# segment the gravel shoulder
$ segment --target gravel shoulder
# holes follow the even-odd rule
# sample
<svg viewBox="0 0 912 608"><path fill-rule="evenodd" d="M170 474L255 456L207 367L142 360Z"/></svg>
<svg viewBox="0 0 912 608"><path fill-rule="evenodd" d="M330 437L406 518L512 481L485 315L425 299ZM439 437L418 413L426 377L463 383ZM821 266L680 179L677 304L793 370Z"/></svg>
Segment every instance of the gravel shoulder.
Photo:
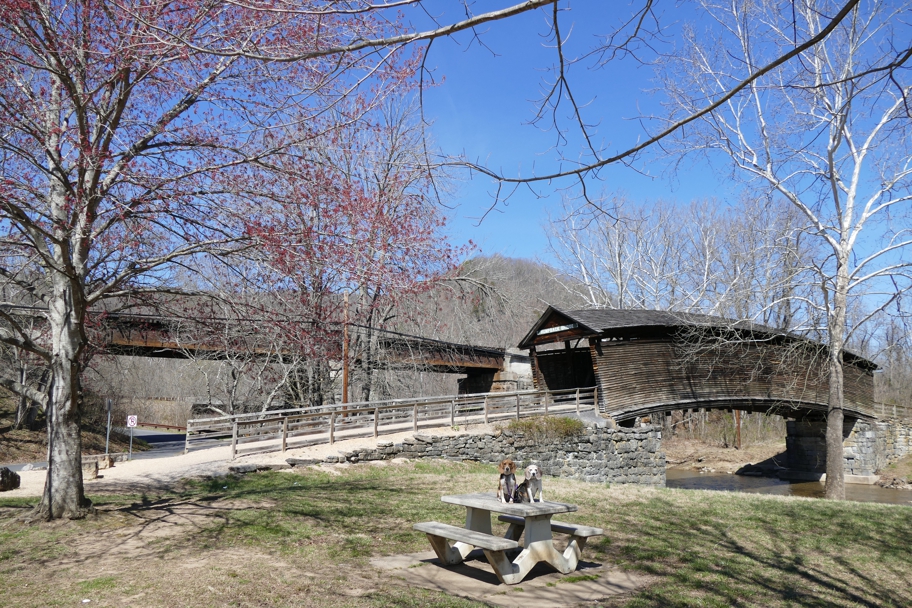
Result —
<svg viewBox="0 0 912 608"><path fill-rule="evenodd" d="M374 448L381 442L400 443L405 438L416 434L410 431L367 438L351 439L318 445L289 449L284 453L277 451L238 456L235 460L230 460L230 446L222 446L198 450L176 456L118 462L111 468L100 470L98 479L84 482L86 494L103 493L134 493L152 490L164 490L178 483L181 479L219 476L229 474L229 467L245 464L262 464L267 465L284 464L287 458L322 459L365 447ZM46 470L20 472L20 488L2 493L4 497L29 497L40 496L44 487ZM493 425L472 425L457 431L450 427L424 428L418 432L424 435L436 435L481 434L495 430Z"/></svg>

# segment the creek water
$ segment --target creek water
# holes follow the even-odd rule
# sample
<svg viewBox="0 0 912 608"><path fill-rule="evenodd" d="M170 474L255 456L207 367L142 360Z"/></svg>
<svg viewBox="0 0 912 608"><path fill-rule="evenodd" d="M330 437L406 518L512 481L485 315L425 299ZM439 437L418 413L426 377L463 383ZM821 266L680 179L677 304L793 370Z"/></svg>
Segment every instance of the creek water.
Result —
<svg viewBox="0 0 912 608"><path fill-rule="evenodd" d="M776 478L744 476L720 473L703 473L689 470L669 468L666 472L666 484L667 488L726 491L822 498L824 494L824 484L820 482L802 482L786 481ZM854 501L912 505L912 491L888 489L872 485L846 484L846 499Z"/></svg>

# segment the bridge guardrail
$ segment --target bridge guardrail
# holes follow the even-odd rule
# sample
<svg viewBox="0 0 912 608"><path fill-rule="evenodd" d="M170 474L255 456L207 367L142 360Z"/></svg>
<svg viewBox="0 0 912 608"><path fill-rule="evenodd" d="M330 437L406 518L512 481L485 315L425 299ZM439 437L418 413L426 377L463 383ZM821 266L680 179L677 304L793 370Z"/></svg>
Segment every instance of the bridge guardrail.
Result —
<svg viewBox="0 0 912 608"><path fill-rule="evenodd" d="M521 391L505 393L491 393L354 403L253 413L188 420L185 453L191 449L191 445L205 439L231 439L232 460L239 455L239 445L272 441L272 445L262 447L256 451L286 450L293 439L296 447L360 437L367 437L445 425L454 426L549 414L577 412L596 408L596 388L584 388L556 391Z"/></svg>
<svg viewBox="0 0 912 608"><path fill-rule="evenodd" d="M865 408L877 417L883 419L894 419L912 421L912 407L895 404L875 403L872 408Z"/></svg>
<svg viewBox="0 0 912 608"><path fill-rule="evenodd" d="M171 425L154 423L139 421L136 427L158 429L162 429L172 431L182 432L186 431L186 427L177 425Z"/></svg>

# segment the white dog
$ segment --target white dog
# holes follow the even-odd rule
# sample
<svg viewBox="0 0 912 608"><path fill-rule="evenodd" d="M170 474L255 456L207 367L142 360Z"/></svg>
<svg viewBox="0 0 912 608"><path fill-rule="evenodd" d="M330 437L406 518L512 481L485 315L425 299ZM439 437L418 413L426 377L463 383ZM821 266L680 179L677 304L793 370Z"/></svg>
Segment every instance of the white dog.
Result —
<svg viewBox="0 0 912 608"><path fill-rule="evenodd" d="M540 467L534 464L525 467L525 478L523 482L516 487L516 500L513 502L534 502L535 495L538 494L539 498L539 502L543 502L542 480L541 482L542 475Z"/></svg>

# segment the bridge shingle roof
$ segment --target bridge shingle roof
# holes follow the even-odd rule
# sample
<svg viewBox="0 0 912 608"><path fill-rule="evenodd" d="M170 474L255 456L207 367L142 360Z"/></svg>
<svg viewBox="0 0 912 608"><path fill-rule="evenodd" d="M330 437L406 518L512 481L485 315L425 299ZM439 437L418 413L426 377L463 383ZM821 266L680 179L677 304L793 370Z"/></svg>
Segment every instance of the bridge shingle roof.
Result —
<svg viewBox="0 0 912 608"><path fill-rule="evenodd" d="M550 306L519 345L526 348L541 326L551 314L556 313L566 317L595 333L600 333L614 329L657 327L707 327L739 331L768 336L781 336L790 340L816 342L813 340L796 334L749 321L728 319L721 317L703 314L642 309L612 309L604 308L582 309L566 311ZM864 368L877 369L877 364L857 354L844 350L846 360Z"/></svg>
<svg viewBox="0 0 912 608"><path fill-rule="evenodd" d="M675 327L699 325L717 327L734 327L777 334L782 332L762 325L741 321L735 321L703 314L674 312L642 309L581 309L577 310L559 312L596 331L601 331L629 327Z"/></svg>

